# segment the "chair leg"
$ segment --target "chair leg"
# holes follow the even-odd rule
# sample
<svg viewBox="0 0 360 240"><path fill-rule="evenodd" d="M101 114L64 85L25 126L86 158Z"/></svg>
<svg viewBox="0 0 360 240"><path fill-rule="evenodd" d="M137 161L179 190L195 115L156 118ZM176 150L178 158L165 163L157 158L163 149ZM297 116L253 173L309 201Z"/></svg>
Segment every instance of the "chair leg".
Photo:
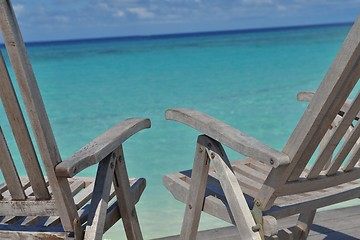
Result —
<svg viewBox="0 0 360 240"><path fill-rule="evenodd" d="M316 212L316 210L312 210L312 211L301 213L299 216L298 221L296 225L296 227L299 231L299 235L297 239L304 240L306 240L310 231L311 226L313 222Z"/></svg>
<svg viewBox="0 0 360 240"><path fill-rule="evenodd" d="M230 208L239 233L239 239L247 240L252 239L260 240L261 238L259 232L255 232L251 229L256 225L240 186L231 168L230 163L220 143L213 141L212 147L208 152L213 163L221 185L224 192Z"/></svg>
<svg viewBox="0 0 360 240"><path fill-rule="evenodd" d="M120 212L122 219L127 238L127 239L132 240L141 240L143 239L136 211L135 204L134 200L133 200L130 188L128 174L126 168L122 146L121 146L115 151L116 157L116 162L115 166L114 179L113 181L115 189L115 193L118 201Z"/></svg>
<svg viewBox="0 0 360 240"><path fill-rule="evenodd" d="M84 239L87 240L101 240L103 235L108 204L112 181L114 173L114 160L115 160L112 156L108 156L107 158L100 162L98 167L93 194L93 198L92 198L86 227Z"/></svg>
<svg viewBox="0 0 360 240"><path fill-rule="evenodd" d="M206 187L206 182L208 174L210 164L207 153L205 149L205 144L204 140L206 140L204 136L199 136L197 142L196 150L194 160L190 188L186 204L185 212L180 237L181 240L191 240L196 239L197 232L199 224L200 217L203 206L204 199Z"/></svg>

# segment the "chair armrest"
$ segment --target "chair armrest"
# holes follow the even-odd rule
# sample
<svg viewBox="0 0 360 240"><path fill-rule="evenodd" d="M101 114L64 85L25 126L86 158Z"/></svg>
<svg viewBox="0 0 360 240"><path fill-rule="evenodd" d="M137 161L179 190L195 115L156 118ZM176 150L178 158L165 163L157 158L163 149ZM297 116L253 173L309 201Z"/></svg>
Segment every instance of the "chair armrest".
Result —
<svg viewBox="0 0 360 240"><path fill-rule="evenodd" d="M170 109L166 111L166 119L173 120L183 123L205 134L230 148L244 155L258 160L275 168L282 165L286 165L290 163L290 159L287 155L272 148L262 143L256 139L218 120L207 115L192 109Z"/></svg>
<svg viewBox="0 0 360 240"><path fill-rule="evenodd" d="M82 148L66 160L60 163L56 166L55 171L56 175L60 177L72 177L84 169L88 167L98 163L111 153L130 137L141 130L146 128L150 128L151 124L150 119L141 119L134 118L130 119L127 119L111 128Z"/></svg>
<svg viewBox="0 0 360 240"><path fill-rule="evenodd" d="M315 93L313 92L299 92L297 95L297 100L299 101L310 102L312 98Z"/></svg>
<svg viewBox="0 0 360 240"><path fill-rule="evenodd" d="M299 92L297 95L297 100L299 101L303 101L310 102L312 98L315 93L313 92ZM339 115L342 116L348 111L352 103L352 100L348 99L347 99L343 105L340 110ZM360 114L357 114L355 120L359 120L360 118Z"/></svg>

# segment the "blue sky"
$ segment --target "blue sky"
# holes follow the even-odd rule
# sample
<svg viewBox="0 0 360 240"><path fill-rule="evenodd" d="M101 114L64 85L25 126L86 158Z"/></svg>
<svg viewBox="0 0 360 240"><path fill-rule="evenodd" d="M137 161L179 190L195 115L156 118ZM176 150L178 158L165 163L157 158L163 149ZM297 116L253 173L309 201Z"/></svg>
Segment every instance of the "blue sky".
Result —
<svg viewBox="0 0 360 240"><path fill-rule="evenodd" d="M120 36L145 35L190 32L241 29L263 28L272 27L345 22L352 22L360 13L360 0L31 0L12 0L24 37L28 41L41 41L61 39L75 39Z"/></svg>

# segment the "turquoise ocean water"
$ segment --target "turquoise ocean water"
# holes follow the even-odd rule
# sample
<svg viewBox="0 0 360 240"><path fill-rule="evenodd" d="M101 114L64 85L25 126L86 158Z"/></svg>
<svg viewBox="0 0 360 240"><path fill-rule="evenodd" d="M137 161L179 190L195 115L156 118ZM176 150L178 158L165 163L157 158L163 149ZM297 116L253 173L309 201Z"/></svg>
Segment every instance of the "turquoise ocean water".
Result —
<svg viewBox="0 0 360 240"><path fill-rule="evenodd" d="M124 144L125 157L130 177L140 176L147 178L147 187L137 209L145 239L175 234L180 231L184 205L175 201L162 185L162 176L168 173L191 168L197 135L196 131L177 123L164 120L164 112L167 108L184 107L195 108L222 120L280 150L286 142L307 104L296 102L296 94L300 91L311 91L316 89L338 50L351 25L309 27L250 31L129 38L102 39L29 44L28 50L62 157L66 158L98 135L118 122L131 117L149 117L152 121L152 128L134 136ZM220 226L225 224L204 215L201 228ZM0 111L0 123L6 136L12 137L1 106ZM10 139L9 144L14 158L20 167L21 162L14 143ZM114 227L105 237L109 239L118 234L120 227ZM95 176L95 167L81 172L82 176ZM230 158L241 157L234 152L229 151Z"/></svg>

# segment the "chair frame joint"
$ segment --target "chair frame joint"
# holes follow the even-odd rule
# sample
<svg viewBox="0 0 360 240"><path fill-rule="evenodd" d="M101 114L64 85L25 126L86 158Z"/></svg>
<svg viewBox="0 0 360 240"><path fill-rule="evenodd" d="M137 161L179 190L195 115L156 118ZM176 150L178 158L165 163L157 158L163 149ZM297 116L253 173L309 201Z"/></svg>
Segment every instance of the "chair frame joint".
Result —
<svg viewBox="0 0 360 240"><path fill-rule="evenodd" d="M252 231L257 232L259 232L261 239L264 240L265 238L263 226L263 219L262 204L260 200L256 199L255 199L253 208L251 211L253 217L256 224L256 225L252 227Z"/></svg>
<svg viewBox="0 0 360 240"><path fill-rule="evenodd" d="M73 223L74 233L74 239L77 240L83 240L84 236L84 228L83 228L79 219L74 219Z"/></svg>

